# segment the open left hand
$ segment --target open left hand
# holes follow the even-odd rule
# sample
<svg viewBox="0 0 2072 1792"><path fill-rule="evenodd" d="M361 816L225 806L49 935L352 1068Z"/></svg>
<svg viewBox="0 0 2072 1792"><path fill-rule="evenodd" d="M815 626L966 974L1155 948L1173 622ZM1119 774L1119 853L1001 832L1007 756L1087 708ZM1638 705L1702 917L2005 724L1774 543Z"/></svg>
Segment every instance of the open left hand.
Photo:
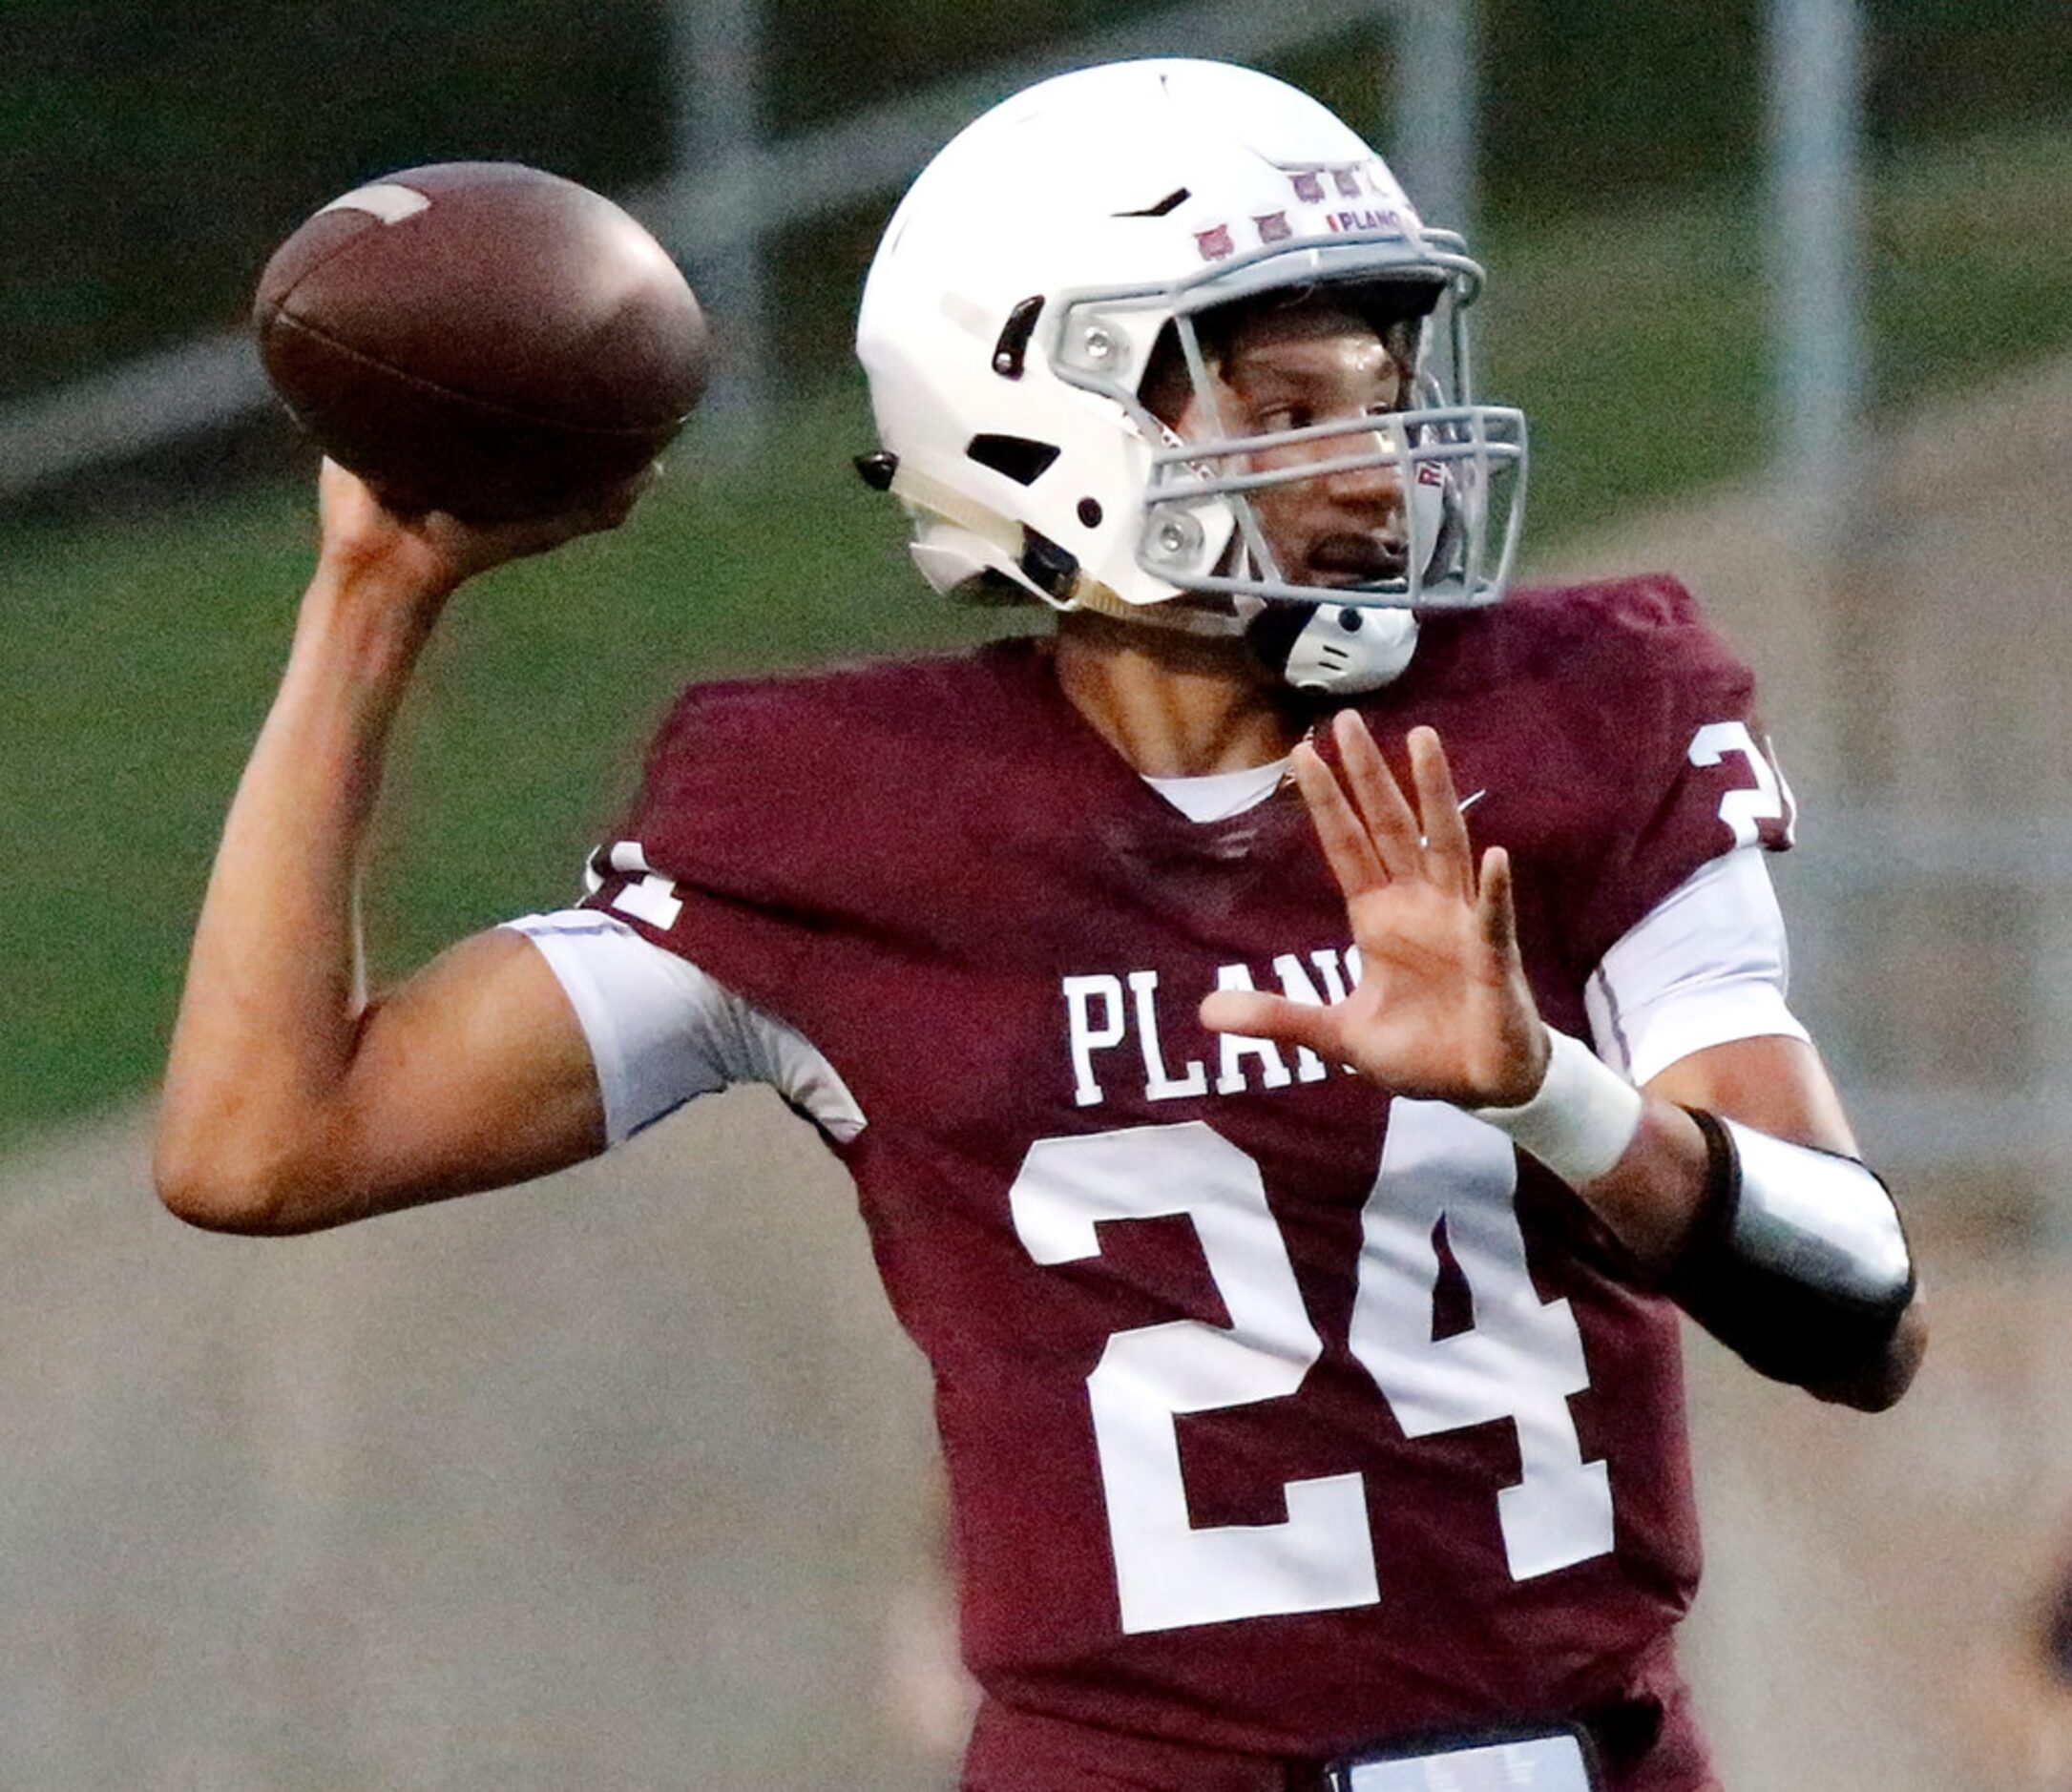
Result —
<svg viewBox="0 0 2072 1792"><path fill-rule="evenodd" d="M1306 743L1295 748L1295 773L1329 865L1343 892L1362 966L1361 981L1343 1002L1321 1008L1265 993L1219 990L1204 1000L1200 1016L1210 1029L1307 1047L1397 1094L1473 1106L1512 1106L1532 1098L1545 1073L1548 1039L1527 983L1517 942L1508 857L1500 846L1488 849L1477 872L1447 761L1436 732L1421 726L1408 736L1416 802L1413 810L1360 718L1345 711L1332 723L1344 772L1336 773Z"/></svg>

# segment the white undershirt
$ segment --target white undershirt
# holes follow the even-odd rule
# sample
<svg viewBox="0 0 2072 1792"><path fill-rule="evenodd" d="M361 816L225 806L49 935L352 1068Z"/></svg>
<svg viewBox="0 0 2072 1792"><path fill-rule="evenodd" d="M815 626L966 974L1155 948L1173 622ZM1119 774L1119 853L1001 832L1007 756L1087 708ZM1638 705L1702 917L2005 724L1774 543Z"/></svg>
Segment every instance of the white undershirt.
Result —
<svg viewBox="0 0 2072 1792"><path fill-rule="evenodd" d="M1174 777L1143 776L1143 782L1191 821L1204 823L1227 819L1265 801L1278 787L1292 763L1291 754L1266 765L1218 774Z"/></svg>
<svg viewBox="0 0 2072 1792"><path fill-rule="evenodd" d="M509 922L540 948L571 999L596 1062L610 1143L617 1144L695 1096L740 1083L765 1082L839 1141L855 1136L867 1116L828 1060L796 1031L757 1009L690 963L644 939L620 920L595 910L568 910ZM1639 1086L1695 1051L1750 1036L1809 1037L1787 1005L1788 958L1782 919L1760 848L1745 846L1701 867L1614 945L1586 983L1585 997L1597 1055Z"/></svg>

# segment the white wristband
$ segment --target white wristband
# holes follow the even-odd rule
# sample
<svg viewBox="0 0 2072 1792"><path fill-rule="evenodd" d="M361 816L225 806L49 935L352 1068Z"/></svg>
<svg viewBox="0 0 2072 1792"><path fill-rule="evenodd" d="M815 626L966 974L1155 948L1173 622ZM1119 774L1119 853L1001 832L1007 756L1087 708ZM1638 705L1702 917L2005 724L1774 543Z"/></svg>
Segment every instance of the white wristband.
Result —
<svg viewBox="0 0 2072 1792"><path fill-rule="evenodd" d="M1549 1029L1550 1054L1542 1085L1531 1099L1518 1107L1472 1109L1473 1116L1499 1130L1570 1185L1578 1188L1609 1171L1622 1156L1639 1129L1643 1104L1643 1095L1574 1036Z"/></svg>

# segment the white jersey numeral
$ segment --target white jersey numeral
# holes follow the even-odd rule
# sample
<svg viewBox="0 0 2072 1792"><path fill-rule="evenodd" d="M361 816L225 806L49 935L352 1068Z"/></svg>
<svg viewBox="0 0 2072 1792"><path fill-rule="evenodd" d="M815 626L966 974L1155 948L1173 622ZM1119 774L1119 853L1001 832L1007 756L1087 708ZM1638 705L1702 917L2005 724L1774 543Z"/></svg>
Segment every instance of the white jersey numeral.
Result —
<svg viewBox="0 0 2072 1792"><path fill-rule="evenodd" d="M1351 1351L1381 1388L1406 1436L1417 1438L1508 1418L1517 1427L1522 1478L1496 1495L1511 1575L1521 1581L1606 1552L1612 1548L1612 1506L1606 1464L1583 1461L1567 1397L1589 1386L1580 1331L1567 1300L1541 1302L1531 1280L1514 1204L1517 1159L1508 1138L1449 1104L1397 1099L1392 1106L1380 1174L1363 1216L1362 1262L1350 1340ZM1433 1320L1441 1268L1436 1240L1440 1226L1473 1299L1473 1327L1435 1340Z"/></svg>
<svg viewBox="0 0 2072 1792"><path fill-rule="evenodd" d="M1737 847L1758 844L1760 823L1765 821L1786 822L1786 839L1790 837L1790 796L1766 752L1756 743L1745 722L1736 720L1705 724L1697 730L1687 753L1688 763L1705 769L1721 764L1727 753L1742 756L1755 780L1755 788L1727 791L1721 799L1718 818L1730 828Z"/></svg>
<svg viewBox="0 0 2072 1792"><path fill-rule="evenodd" d="M1088 1384L1125 1634L1282 1614L1373 1604L1378 1593L1361 1476L1351 1473L1287 1484L1285 1523L1195 1528L1189 1519L1174 1417L1293 1395L1321 1353L1255 1161L1201 1121L1039 1140L1032 1147L1010 1197L1016 1232L1036 1261L1050 1266L1099 1255L1098 1222L1186 1214L1194 1223L1213 1281L1232 1319L1227 1328L1184 1319L1111 1335Z"/></svg>
<svg viewBox="0 0 2072 1792"><path fill-rule="evenodd" d="M1031 1149L1009 1197L1016 1233L1036 1261L1050 1266L1099 1256L1098 1222L1184 1215L1193 1221L1210 1276L1231 1318L1227 1328L1187 1319L1114 1333L1087 1383L1124 1633L1375 1604L1380 1597L1363 1476L1355 1471L1285 1484L1285 1522L1199 1528L1190 1521L1175 1418L1294 1395L1322 1352L1254 1159L1201 1121L1039 1140ZM1508 1418L1517 1426L1522 1477L1496 1494L1512 1575L1522 1579L1609 1552L1613 1541L1606 1465L1583 1462L1566 1397L1588 1386L1580 1333L1568 1302L1541 1302L1531 1281L1513 1202L1517 1163L1507 1139L1444 1103L1395 1102L1381 1167L1367 1210L1350 1345L1412 1438ZM1474 1302L1474 1326L1443 1341L1432 1338L1440 1262L1434 1238L1442 1219Z"/></svg>
<svg viewBox="0 0 2072 1792"><path fill-rule="evenodd" d="M676 881L654 871L639 842L620 841L611 846L607 862L612 871L630 877L638 875L640 882L627 884L612 900L611 906L665 931L675 925L683 905L675 894ZM585 879L593 894L603 881L593 874Z"/></svg>

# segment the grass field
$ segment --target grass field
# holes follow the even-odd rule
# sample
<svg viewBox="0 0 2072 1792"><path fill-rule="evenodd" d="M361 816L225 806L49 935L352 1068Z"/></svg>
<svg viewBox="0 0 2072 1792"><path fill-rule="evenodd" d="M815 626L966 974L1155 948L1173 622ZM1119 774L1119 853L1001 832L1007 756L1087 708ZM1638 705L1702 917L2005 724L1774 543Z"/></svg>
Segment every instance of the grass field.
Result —
<svg viewBox="0 0 2072 1792"><path fill-rule="evenodd" d="M310 566L310 500L302 487L241 496L143 527L18 531L7 538L0 591L7 646L0 663L0 814L7 818L7 873L0 881L0 1141L136 1087L159 1062L184 950L222 810L284 656L294 600ZM865 446L847 400L792 418L780 449L800 448L793 471L766 484L744 469L710 479L680 465L624 533L499 573L455 604L406 719L369 890L369 931L379 968L408 967L458 932L574 895L582 856L631 789L643 736L684 677L950 638L969 633L905 571L895 518L835 455L803 448Z"/></svg>
<svg viewBox="0 0 2072 1792"><path fill-rule="evenodd" d="M631 787L642 737L670 692L686 677L963 638L1000 625L945 610L907 569L894 508L855 481L847 457L869 443L859 392L847 383L789 416L754 464L701 469L692 449L624 533L502 573L457 604L407 719L372 878L369 922L379 968L403 969L458 933L568 896L581 857ZM295 596L309 566L308 493L300 483L140 522L0 529L0 800L6 869L0 880L0 1148L41 1125L141 1087L159 1064L187 937L222 809L283 656ZM1535 428L1531 541L1545 546L1626 510L1759 465L1768 429L1761 271L1767 253L1746 195L1667 212L1574 222L1534 236L1496 229L1485 249L1495 274L1484 334L1484 389L1525 405ZM1882 401L1950 390L2072 342L2072 141L2041 136L1973 144L1882 174L1875 188L1873 295Z"/></svg>

